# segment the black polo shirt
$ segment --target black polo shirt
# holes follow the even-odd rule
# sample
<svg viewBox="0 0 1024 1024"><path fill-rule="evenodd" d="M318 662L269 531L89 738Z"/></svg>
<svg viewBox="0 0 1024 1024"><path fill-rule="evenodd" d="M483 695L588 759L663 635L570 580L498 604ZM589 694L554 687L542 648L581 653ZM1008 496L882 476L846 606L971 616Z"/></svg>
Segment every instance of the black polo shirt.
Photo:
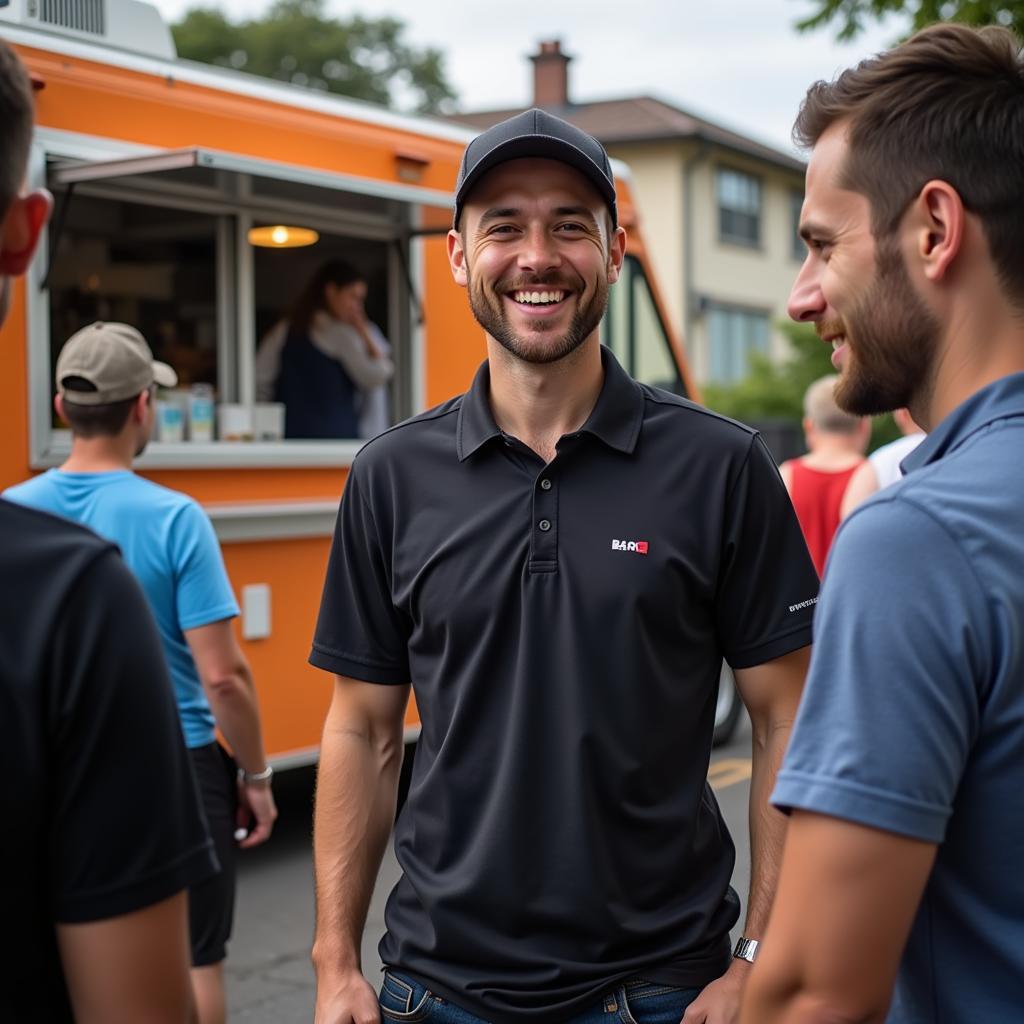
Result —
<svg viewBox="0 0 1024 1024"><path fill-rule="evenodd" d="M488 1021L562 1020L621 979L635 976L697 986L718 977L728 965L728 935L740 908L730 884L735 852L707 780L720 659L740 668L758 665L808 644L817 579L776 466L757 433L676 396L637 383L602 349L605 379L597 404L583 428L562 438L550 464L496 426L489 405L489 370L485 362L468 393L408 421L367 443L352 467L341 506L311 658L314 666L379 684L413 683L423 726L409 796L395 833L402 876L388 903L381 959Z"/></svg>

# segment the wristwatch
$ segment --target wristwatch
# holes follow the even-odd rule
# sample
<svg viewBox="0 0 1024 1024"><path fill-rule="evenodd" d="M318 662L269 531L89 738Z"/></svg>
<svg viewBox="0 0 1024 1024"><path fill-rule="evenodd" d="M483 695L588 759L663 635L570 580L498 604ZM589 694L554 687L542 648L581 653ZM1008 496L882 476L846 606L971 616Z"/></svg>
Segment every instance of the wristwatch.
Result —
<svg viewBox="0 0 1024 1024"><path fill-rule="evenodd" d="M760 941L741 936L738 940L733 951L733 957L753 963L756 958Z"/></svg>

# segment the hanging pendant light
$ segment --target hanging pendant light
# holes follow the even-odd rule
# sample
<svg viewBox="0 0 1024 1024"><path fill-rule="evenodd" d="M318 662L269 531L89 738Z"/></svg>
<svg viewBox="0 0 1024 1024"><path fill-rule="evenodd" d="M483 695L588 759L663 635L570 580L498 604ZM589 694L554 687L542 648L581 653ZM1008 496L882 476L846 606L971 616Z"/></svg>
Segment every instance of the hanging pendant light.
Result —
<svg viewBox="0 0 1024 1024"><path fill-rule="evenodd" d="M269 225L251 228L247 236L250 244L254 246L273 248L290 248L307 246L315 244L319 239L319 234L314 230L300 227L283 225Z"/></svg>

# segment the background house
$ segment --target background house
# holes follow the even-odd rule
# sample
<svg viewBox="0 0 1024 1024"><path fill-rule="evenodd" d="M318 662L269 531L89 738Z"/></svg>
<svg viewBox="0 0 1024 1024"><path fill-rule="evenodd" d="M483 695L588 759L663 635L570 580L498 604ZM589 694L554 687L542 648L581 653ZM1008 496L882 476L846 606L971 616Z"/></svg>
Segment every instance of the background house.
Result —
<svg viewBox="0 0 1024 1024"><path fill-rule="evenodd" d="M663 299L685 342L693 373L699 382L731 383L744 377L750 352L759 351L776 360L786 355L788 344L776 325L784 318L786 301L805 249L795 230L802 201L805 164L793 156L649 96L576 103L569 98L568 67L572 57L562 51L559 39L540 43L538 52L530 58L534 66L534 94L530 105L545 108L599 138L612 156L630 164L644 234L650 247ZM518 112L518 108L462 113L452 119L483 129Z"/></svg>

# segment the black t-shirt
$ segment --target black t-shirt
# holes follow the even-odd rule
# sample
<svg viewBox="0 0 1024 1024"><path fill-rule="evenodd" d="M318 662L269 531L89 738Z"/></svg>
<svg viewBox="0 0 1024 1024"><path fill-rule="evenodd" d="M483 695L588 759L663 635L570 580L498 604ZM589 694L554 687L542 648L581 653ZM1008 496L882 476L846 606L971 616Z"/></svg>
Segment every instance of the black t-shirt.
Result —
<svg viewBox="0 0 1024 1024"><path fill-rule="evenodd" d="M382 684L413 682L422 728L408 801L396 828L396 850L403 874L388 904L381 958L488 1021L567 1018L615 982L633 976L697 987L720 975L729 963L728 933L740 909L730 884L735 850L706 780L721 659L739 668L757 665L808 644L818 581L776 466L757 433L677 397L636 383L604 351L605 383L592 415L578 433L562 438L551 464L497 429L490 411L486 363L469 393L387 432L366 446L355 461L342 500L311 662L332 672Z"/></svg>
<svg viewBox="0 0 1024 1024"><path fill-rule="evenodd" d="M157 631L143 594L113 546L78 525L0 499L0 818L5 824L0 849L0 878L6 951L0 961L0 1021L71 1021L71 1011L57 951L55 924L88 922L123 915L160 901L215 872L216 862L201 814Z"/></svg>

